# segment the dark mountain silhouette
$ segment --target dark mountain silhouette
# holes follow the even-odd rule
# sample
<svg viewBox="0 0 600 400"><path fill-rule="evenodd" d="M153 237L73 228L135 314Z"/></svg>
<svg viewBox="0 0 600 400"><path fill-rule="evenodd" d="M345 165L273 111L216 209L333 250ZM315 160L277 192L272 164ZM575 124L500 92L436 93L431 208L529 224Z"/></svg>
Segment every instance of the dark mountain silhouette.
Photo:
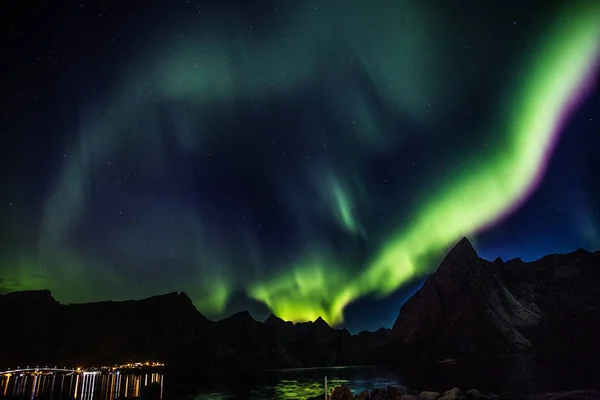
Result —
<svg viewBox="0 0 600 400"><path fill-rule="evenodd" d="M600 252L592 253L584 250L562 255L550 255L536 261L527 263L517 259L505 263L499 258L492 262L481 259L467 239L463 238L448 254L436 272L429 276L420 290L404 304L392 329L392 343L395 349L395 358L432 361L450 358L495 356L507 354L537 354L550 355L571 354L578 351L600 351L600 281Z"/></svg>
<svg viewBox="0 0 600 400"><path fill-rule="evenodd" d="M254 369L361 364L373 363L371 348L373 343L386 343L390 330L351 336L347 330L332 329L320 318L313 322L293 324L282 320L272 315L263 322L257 321L245 310L215 323L197 311L186 293L172 293L140 300L63 305L55 301L48 290L17 292L0 296L0 319L4 327L0 332L0 341L6 345L0 353L0 366L13 366L26 364L81 365L109 364L123 361L162 360L173 366L213 369ZM370 336L378 340L369 341Z"/></svg>
<svg viewBox="0 0 600 400"><path fill-rule="evenodd" d="M172 366L208 369L257 369L320 366L383 364L414 360L428 362L450 358L481 357L527 353L550 355L570 354L580 351L600 351L600 268L600 252L592 253L584 250L562 255L550 255L530 264L517 259L505 262L498 258L492 262L480 259L467 239L462 239L447 255L436 272L430 275L421 288L403 306L393 328L351 335L346 329L332 329L321 317L313 322L292 324L271 314L264 322L254 320L246 310L214 323L197 311L186 293L172 293L140 300L63 305L54 300L48 290L17 292L0 296L0 342L3 346L0 356L0 366L31 364L89 365L152 359L163 361Z"/></svg>

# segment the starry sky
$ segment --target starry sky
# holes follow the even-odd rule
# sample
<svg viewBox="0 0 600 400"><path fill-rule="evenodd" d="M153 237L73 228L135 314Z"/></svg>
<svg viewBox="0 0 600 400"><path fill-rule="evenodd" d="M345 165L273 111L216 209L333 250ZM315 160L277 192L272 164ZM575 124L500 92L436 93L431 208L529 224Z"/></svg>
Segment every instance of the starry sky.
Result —
<svg viewBox="0 0 600 400"><path fill-rule="evenodd" d="M392 325L400 307L457 241L466 235L482 257L532 260L549 253L600 249L600 96L597 85L600 68L600 4L596 1L407 1L178 1L148 2L23 2L2 17L2 188L0 195L0 292L48 288L61 303L129 299L185 290L202 313L215 320L247 308L258 319L272 312L286 320L307 321L321 316L332 325L345 326L352 332Z"/></svg>

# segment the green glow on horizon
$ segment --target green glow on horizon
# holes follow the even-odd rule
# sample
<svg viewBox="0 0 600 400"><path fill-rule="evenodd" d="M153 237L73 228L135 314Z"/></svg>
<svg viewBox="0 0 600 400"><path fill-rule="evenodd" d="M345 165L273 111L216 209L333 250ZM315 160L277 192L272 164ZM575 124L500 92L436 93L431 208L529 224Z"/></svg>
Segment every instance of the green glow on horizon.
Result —
<svg viewBox="0 0 600 400"><path fill-rule="evenodd" d="M576 21L570 24L562 23L534 55L531 67L520 85L521 93L511 99L510 120L505 128L504 143L500 143L495 149L473 159L436 193L431 193L417 212L412 221L390 238L374 261L367 265L361 276L339 282L340 266L316 264L285 274L270 282L258 282L251 292L254 297L265 302L275 314L285 319L296 321L312 320L319 314L329 323L334 325L343 321L343 308L350 302L364 295L383 296L389 294L411 278L430 272L431 266L423 260L423 256L444 250L464 236L472 234L501 218L535 187L536 180L545 168L545 158L551 150L555 127L560 125L564 107L585 82L585 78L599 51L600 25L600 4L590 7L570 10L561 20ZM310 270L319 279L311 278Z"/></svg>
<svg viewBox="0 0 600 400"><path fill-rule="evenodd" d="M250 293L254 298L262 300L268 305L277 305L274 310L276 315L285 320L297 322L313 321L320 316L330 324L341 322L340 316L346 303L342 300L355 298L350 288L343 288L349 277L343 268L330 268L331 262L317 260L293 268L279 277L269 281L268 285L255 284ZM290 289L296 295L290 296ZM341 292L338 288L342 288Z"/></svg>
<svg viewBox="0 0 600 400"><path fill-rule="evenodd" d="M230 286L222 279L217 278L210 282L210 285L206 285L204 293L208 293L208 296L205 294L198 297L194 296L193 299L194 303L198 309L203 310L209 314L219 314L224 311L231 292Z"/></svg>

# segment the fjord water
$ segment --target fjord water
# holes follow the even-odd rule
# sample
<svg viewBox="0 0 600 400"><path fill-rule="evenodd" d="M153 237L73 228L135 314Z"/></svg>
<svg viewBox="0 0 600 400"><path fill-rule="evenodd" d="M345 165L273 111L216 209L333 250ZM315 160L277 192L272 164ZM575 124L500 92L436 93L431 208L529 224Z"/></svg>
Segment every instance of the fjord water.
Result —
<svg viewBox="0 0 600 400"><path fill-rule="evenodd" d="M119 398L140 397L150 386L155 392L157 397L161 399L164 385L164 376L159 373L84 373L80 374L57 372L44 372L37 374L14 372L14 373L0 376L0 398L29 399L54 399L58 400L65 399L94 399L105 400Z"/></svg>
<svg viewBox="0 0 600 400"><path fill-rule="evenodd" d="M401 371L385 367L353 367L276 370L251 373L227 373L216 376L208 376L201 372L175 373L139 373L92 375L64 375L24 376L0 377L0 397L35 399L113 400L117 398L141 397L180 400L201 400L273 399L280 400L303 399L323 393L325 376L327 376L329 388L347 384L355 394L365 389L384 388L389 385L407 385L416 389L443 391L455 386L465 389L476 388L483 392L532 394L555 391L597 388L600 383L600 362L596 355L583 356L579 355L558 361L539 360L532 357L511 357L482 361L462 361L456 364L445 364L423 370L416 369L408 365ZM154 383L152 396L145 396L145 386Z"/></svg>
<svg viewBox="0 0 600 400"><path fill-rule="evenodd" d="M348 385L354 391L402 384L397 375L389 369L377 367L363 367L357 368L347 367L345 368L322 368L267 371L250 375L226 374L217 379L209 379L201 374L181 376L173 375L165 377L162 373L149 373L141 374L131 373L89 374L85 375L67 374L26 375L14 374L9 377L0 377L0 398L45 399L111 400L130 397L176 399L303 399L322 393L324 389L324 377L328 375L329 387ZM145 395L146 387L153 384L156 389L150 397Z"/></svg>
<svg viewBox="0 0 600 400"><path fill-rule="evenodd" d="M276 399L281 400L304 399L324 393L324 381L327 376L328 388L346 385L355 393L366 389L369 390L390 385L398 386L403 383L399 375L391 369L384 367L335 367L333 368L309 368L266 371L248 376L235 376L231 375L216 379L210 384L192 384L187 387L183 384L178 384L169 394L176 399L196 400L203 399L217 400L260 399Z"/></svg>
<svg viewBox="0 0 600 400"><path fill-rule="evenodd" d="M177 383L177 377L167 380L175 386L167 384L165 389L170 398L183 400L218 399L236 400L240 399L276 399L280 400L303 399L323 393L324 377L327 376L329 389L336 386L347 385L355 395L364 389L384 388L390 385L398 386L403 385L422 390L444 391L457 386L465 390L476 388L482 392L497 393L511 392L521 394L532 394L559 391L599 388L600 382L600 358L596 355L577 355L553 360L541 359L530 356L517 356L484 360L461 361L455 364L449 363L421 369L408 364L400 370L387 367L364 367L318 368L269 371L250 376L229 375L212 380L212 385L193 383L187 378L188 383Z"/></svg>

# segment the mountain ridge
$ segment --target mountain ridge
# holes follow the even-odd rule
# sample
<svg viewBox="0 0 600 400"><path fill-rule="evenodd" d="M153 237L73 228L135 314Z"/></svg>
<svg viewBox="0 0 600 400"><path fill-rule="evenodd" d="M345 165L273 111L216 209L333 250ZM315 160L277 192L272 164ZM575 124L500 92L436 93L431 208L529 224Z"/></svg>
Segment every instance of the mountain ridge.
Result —
<svg viewBox="0 0 600 400"><path fill-rule="evenodd" d="M347 330L331 328L322 318L302 323L287 322L272 314L263 321L255 320L248 311L242 311L217 321L210 320L196 309L186 292L171 292L138 300L106 301L83 303L61 304L54 299L49 290L31 290L0 295L0 319L15 329L0 331L0 340L15 344L0 355L0 365L31 363L65 363L71 365L109 364L124 361L161 360L175 365L217 369L221 368L248 369L329 366L372 363L369 351L360 351L372 337L384 337L392 331L364 332L363 336L351 335Z"/></svg>
<svg viewBox="0 0 600 400"><path fill-rule="evenodd" d="M558 352L600 351L600 344L595 338L600 336L600 251L592 252L581 249L565 254L551 254L529 263L517 258L505 262L499 257L492 261L481 259L468 239L462 238L447 254L437 269L427 277L421 288L404 303L392 328L382 328L373 332L364 331L353 335L346 329L333 329L320 317L311 322L290 323L272 314L262 321L254 319L246 310L216 321L211 320L197 310L186 292L172 292L139 300L107 301L88 303L59 304L48 290L23 291L0 295L0 318L9 329L0 330L0 340L10 344L0 355L0 365L19 363L38 363L94 364L153 359L184 367L211 369L252 369L406 363L415 360L426 363L449 358L490 357L517 354L554 354Z"/></svg>
<svg viewBox="0 0 600 400"><path fill-rule="evenodd" d="M590 351L600 350L600 345L593 340L594 334L600 335L600 252L591 252L581 249L565 254L551 254L529 263L515 258L504 263L500 257L491 262L480 258L467 239L463 238L446 256L436 271L427 278L422 286L402 307L392 329L392 343L397 358L427 362L449 358L482 357L516 354L555 354L561 352Z"/></svg>

